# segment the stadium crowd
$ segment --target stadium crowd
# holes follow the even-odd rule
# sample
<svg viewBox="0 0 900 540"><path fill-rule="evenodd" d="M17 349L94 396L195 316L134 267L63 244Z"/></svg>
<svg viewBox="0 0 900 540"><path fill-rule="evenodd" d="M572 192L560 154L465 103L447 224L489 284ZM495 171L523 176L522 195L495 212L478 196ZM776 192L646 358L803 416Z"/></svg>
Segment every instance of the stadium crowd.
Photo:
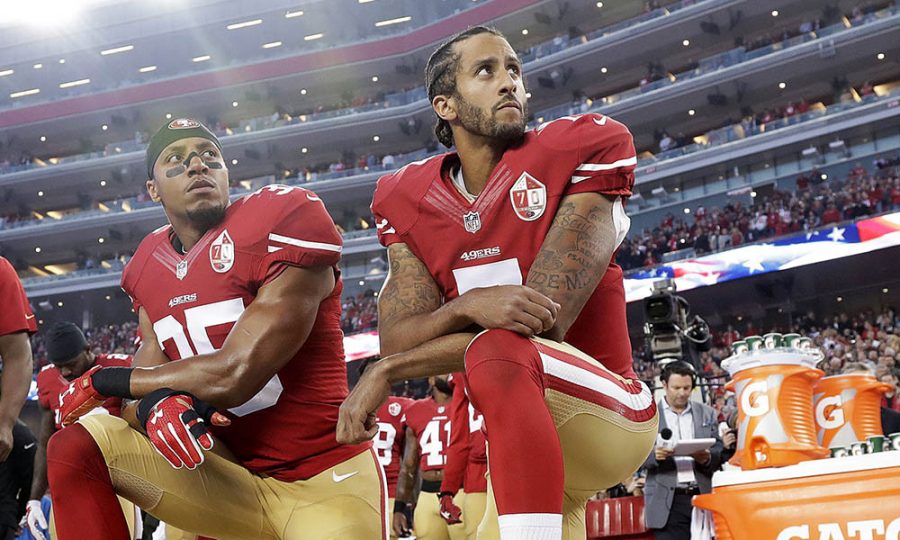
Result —
<svg viewBox="0 0 900 540"><path fill-rule="evenodd" d="M760 240L811 230L824 225L900 209L900 177L894 168L882 167L875 176L871 174L858 162L846 178L830 180L826 175L816 170L798 177L796 191L775 191L771 196L759 197L749 206L739 202L729 203L722 207L698 207L689 218L676 218L671 213L657 226L632 235L624 241L618 252L617 261L626 271L659 264L666 253L692 248L697 255L724 250Z"/></svg>

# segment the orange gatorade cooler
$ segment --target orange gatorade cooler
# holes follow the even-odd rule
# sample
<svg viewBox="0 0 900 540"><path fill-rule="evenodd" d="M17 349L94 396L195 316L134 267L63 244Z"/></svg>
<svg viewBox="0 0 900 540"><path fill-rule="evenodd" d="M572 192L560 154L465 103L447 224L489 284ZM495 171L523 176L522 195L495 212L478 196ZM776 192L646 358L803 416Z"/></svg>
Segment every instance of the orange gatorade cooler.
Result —
<svg viewBox="0 0 900 540"><path fill-rule="evenodd" d="M738 470L717 472L712 479L713 493L693 497L694 506L712 511L716 540L896 540L900 533L900 452L894 451L830 459L815 460L784 467L748 471Z"/></svg>
<svg viewBox="0 0 900 540"><path fill-rule="evenodd" d="M880 413L881 396L891 389L890 385L878 381L874 376L864 373L853 373L826 377L818 381L814 391L814 414L819 444L825 448L838 446L847 447L856 442L865 442L868 436L883 435Z"/></svg>
<svg viewBox="0 0 900 540"><path fill-rule="evenodd" d="M725 388L735 393L738 406L738 437L735 455L730 462L744 469L787 466L806 460L826 457L830 452L819 444L816 435L812 404L814 383L825 373L814 366L823 357L819 350L779 346L773 348L751 347L724 360L722 366L733 376Z"/></svg>

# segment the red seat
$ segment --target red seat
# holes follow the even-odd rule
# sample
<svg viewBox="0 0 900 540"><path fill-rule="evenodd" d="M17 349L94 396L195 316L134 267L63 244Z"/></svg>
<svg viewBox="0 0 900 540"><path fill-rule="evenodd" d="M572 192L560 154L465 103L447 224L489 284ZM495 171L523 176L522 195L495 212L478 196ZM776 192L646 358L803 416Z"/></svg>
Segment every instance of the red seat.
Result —
<svg viewBox="0 0 900 540"><path fill-rule="evenodd" d="M587 540L603 539L653 539L653 534L646 528L644 518L644 502L643 497L624 497L600 500L592 500L587 503L585 516L586 520Z"/></svg>

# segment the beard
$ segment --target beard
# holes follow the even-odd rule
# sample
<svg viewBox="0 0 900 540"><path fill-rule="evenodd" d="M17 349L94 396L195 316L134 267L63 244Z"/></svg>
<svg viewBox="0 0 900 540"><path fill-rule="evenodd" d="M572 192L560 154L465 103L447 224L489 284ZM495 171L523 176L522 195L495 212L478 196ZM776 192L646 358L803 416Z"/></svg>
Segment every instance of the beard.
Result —
<svg viewBox="0 0 900 540"><path fill-rule="evenodd" d="M461 95L455 95L459 107L458 114L459 122L468 132L505 143L513 143L519 141L524 135L527 123L527 104L523 104L521 122L499 122L496 118L496 111L487 112L466 101Z"/></svg>
<svg viewBox="0 0 900 540"><path fill-rule="evenodd" d="M187 218L200 230L207 230L219 224L224 219L227 207L223 204L216 204L218 205L193 209L186 212Z"/></svg>

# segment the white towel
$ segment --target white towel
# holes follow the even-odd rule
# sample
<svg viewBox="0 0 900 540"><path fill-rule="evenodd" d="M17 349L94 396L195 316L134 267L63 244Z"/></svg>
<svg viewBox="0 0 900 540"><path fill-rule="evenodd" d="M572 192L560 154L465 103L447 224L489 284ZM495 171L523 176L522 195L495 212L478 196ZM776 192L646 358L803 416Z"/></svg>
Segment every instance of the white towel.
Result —
<svg viewBox="0 0 900 540"><path fill-rule="evenodd" d="M694 507L692 511L691 528L691 540L712 540L714 537L714 526L712 516L710 512L706 510Z"/></svg>

